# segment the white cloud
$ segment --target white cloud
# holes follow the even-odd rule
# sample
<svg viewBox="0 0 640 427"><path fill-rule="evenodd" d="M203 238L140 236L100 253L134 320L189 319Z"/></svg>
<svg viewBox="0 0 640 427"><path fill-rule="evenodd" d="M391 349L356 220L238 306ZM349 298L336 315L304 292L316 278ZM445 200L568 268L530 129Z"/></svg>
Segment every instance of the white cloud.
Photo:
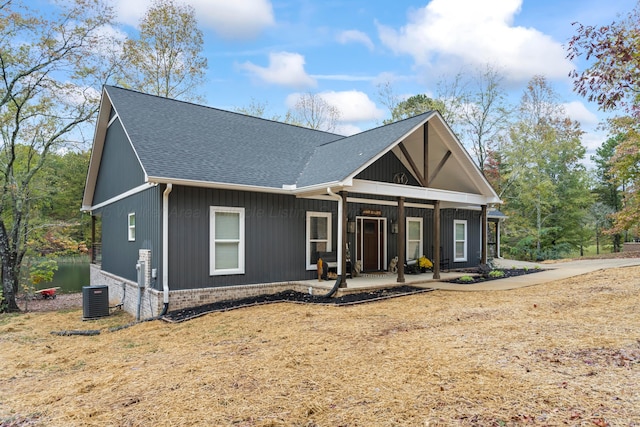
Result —
<svg viewBox="0 0 640 427"><path fill-rule="evenodd" d="M240 65L241 68L248 71L257 79L266 83L280 85L295 88L300 88L315 87L317 82L305 72L304 67L305 61L304 56L296 53L284 52L277 52L269 54L269 65L266 67L261 67L250 62L246 62Z"/></svg>
<svg viewBox="0 0 640 427"><path fill-rule="evenodd" d="M367 82L372 81L376 78L372 76L368 76L362 75L364 76L341 74L333 74L331 75L312 75L312 77L319 80L340 81L358 82L363 81Z"/></svg>
<svg viewBox="0 0 640 427"><path fill-rule="evenodd" d="M379 37L384 44L397 54L407 54L413 57L417 66L421 68L431 68L436 66L442 71L458 70L462 66L482 67L489 63L500 67L509 81L526 81L536 74L542 74L551 79L565 78L572 67L561 44L550 37L533 28L527 28L513 25L514 16L520 11L522 0L433 0L423 8L411 11L406 25L397 30L378 23Z"/></svg>
<svg viewBox="0 0 640 427"><path fill-rule="evenodd" d="M340 122L344 123L355 122L364 122L378 120L384 116L384 111L378 109L375 103L363 92L353 90L349 91L343 91L337 92L333 91L321 92L317 94L326 102L340 111ZM286 103L289 108L293 108L301 95L300 93L294 93L287 96Z"/></svg>
<svg viewBox="0 0 640 427"><path fill-rule="evenodd" d="M276 24L272 5L270 0L190 0L190 4L194 7L199 22L206 26L211 28L224 38L235 39L244 39L253 38L257 36L265 29Z"/></svg>
<svg viewBox="0 0 640 427"><path fill-rule="evenodd" d="M384 112L377 108L376 104L364 92L353 90L348 91L332 91L320 93L320 96L328 103L338 108L341 113L340 121L345 122L360 122L380 119L384 116Z"/></svg>
<svg viewBox="0 0 640 427"><path fill-rule="evenodd" d="M348 30L340 33L336 38L338 42L342 44L354 43L360 43L367 47L370 51L374 50L374 44L366 33L356 30Z"/></svg>
<svg viewBox="0 0 640 427"><path fill-rule="evenodd" d="M178 0L178 2L193 6L197 20L200 26L210 28L220 36L229 39L247 39L254 38L267 28L276 24L272 5L269 0L194 0L184 1ZM115 9L118 13L120 21L136 27L146 11L151 4L151 0L113 0Z"/></svg>
<svg viewBox="0 0 640 427"><path fill-rule="evenodd" d="M563 104L566 113L570 118L579 122L583 127L587 127L596 126L599 122L597 115L587 109L587 108L582 102L578 101L573 101Z"/></svg>

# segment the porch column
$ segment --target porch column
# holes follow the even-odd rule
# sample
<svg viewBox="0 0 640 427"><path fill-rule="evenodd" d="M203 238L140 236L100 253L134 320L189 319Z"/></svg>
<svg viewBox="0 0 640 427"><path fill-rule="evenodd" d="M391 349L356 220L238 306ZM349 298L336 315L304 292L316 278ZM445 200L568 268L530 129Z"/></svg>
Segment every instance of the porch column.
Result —
<svg viewBox="0 0 640 427"><path fill-rule="evenodd" d="M405 281L404 273L405 253L405 222L404 197L398 197L398 235L397 239L398 251L398 272L397 283L404 283Z"/></svg>
<svg viewBox="0 0 640 427"><path fill-rule="evenodd" d="M441 244L440 237L440 230L441 226L440 221L440 201L436 200L434 203L434 223L433 221L434 245L433 275L433 279L440 280L440 263L441 257L440 248Z"/></svg>
<svg viewBox="0 0 640 427"><path fill-rule="evenodd" d="M488 229L487 212L487 205L481 205L481 225L482 229L481 234L482 238L481 239L481 261L480 259L481 264L487 264L487 249L488 237L487 233Z"/></svg>
<svg viewBox="0 0 640 427"><path fill-rule="evenodd" d="M342 223L340 240L341 240L342 251L342 255L339 261L341 264L340 272L341 270L341 279L339 287L342 288L346 288L347 286L346 278L347 272L346 264L347 244L347 191L342 191L339 193L342 199L342 217L339 219Z"/></svg>
<svg viewBox="0 0 640 427"><path fill-rule="evenodd" d="M500 244L501 243L500 226L502 221L498 220L496 223L496 256L497 258L501 258Z"/></svg>

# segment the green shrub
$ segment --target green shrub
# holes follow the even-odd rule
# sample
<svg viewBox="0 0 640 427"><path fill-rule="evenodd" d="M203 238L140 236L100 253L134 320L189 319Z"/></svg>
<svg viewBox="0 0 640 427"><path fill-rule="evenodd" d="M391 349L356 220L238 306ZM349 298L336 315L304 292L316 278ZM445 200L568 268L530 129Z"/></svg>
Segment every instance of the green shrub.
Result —
<svg viewBox="0 0 640 427"><path fill-rule="evenodd" d="M504 271L500 270L493 270L489 273L489 277L496 278L501 278L505 276L505 275Z"/></svg>
<svg viewBox="0 0 640 427"><path fill-rule="evenodd" d="M475 279L471 276L467 275L463 276L462 275L459 279L459 281L464 282L473 282L474 280Z"/></svg>

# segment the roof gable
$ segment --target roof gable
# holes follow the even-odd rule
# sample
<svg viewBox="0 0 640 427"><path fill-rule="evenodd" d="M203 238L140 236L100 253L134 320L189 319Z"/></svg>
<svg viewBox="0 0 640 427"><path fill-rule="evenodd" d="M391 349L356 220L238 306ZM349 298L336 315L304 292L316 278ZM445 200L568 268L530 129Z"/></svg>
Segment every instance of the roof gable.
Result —
<svg viewBox="0 0 640 427"><path fill-rule="evenodd" d="M313 150L317 145L343 137L338 135L271 121L185 102L147 95L119 88L107 87L106 91L118 116L122 122L150 180L160 178L210 182L278 188L294 182Z"/></svg>
<svg viewBox="0 0 640 427"><path fill-rule="evenodd" d="M339 182L356 175L382 156L396 144L425 122L434 112L429 112L407 119L367 131L319 146L315 150L297 182L297 187L303 187L325 182Z"/></svg>

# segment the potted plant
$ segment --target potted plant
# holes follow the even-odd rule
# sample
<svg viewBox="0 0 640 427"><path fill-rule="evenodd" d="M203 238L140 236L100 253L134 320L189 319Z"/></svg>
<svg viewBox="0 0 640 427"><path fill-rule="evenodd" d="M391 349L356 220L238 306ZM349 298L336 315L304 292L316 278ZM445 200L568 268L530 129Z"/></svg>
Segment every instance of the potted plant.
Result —
<svg viewBox="0 0 640 427"><path fill-rule="evenodd" d="M418 263L420 268L423 273L426 272L427 269L431 269L433 266L432 262L427 258L424 256L423 256L418 259Z"/></svg>

